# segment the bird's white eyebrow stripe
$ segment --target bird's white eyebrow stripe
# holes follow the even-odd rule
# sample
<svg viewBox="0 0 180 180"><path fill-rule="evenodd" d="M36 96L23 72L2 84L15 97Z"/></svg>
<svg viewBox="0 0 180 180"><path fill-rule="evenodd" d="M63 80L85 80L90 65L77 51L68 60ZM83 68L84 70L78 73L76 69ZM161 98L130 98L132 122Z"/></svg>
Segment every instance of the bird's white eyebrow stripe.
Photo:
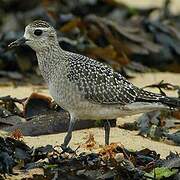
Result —
<svg viewBox="0 0 180 180"><path fill-rule="evenodd" d="M38 27L36 28L35 29L35 30L39 29L43 31L48 31L49 28Z"/></svg>

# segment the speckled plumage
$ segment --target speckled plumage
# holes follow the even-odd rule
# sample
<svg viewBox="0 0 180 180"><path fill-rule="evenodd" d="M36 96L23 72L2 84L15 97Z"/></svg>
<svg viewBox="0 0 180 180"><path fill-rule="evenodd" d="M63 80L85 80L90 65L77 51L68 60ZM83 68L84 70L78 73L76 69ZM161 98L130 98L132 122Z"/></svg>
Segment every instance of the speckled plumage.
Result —
<svg viewBox="0 0 180 180"><path fill-rule="evenodd" d="M45 21L40 20L36 20L29 24L29 25L32 29L34 27L35 28L39 27L44 28L49 28L53 27L51 26Z"/></svg>
<svg viewBox="0 0 180 180"><path fill-rule="evenodd" d="M160 109L166 109L170 106L175 107L180 105L179 100L172 98L165 97L161 95L145 91L135 86L110 67L86 56L65 51L59 46L55 30L47 22L41 21L35 21L26 27L24 37L27 39L26 44L36 51L39 66L41 73L48 85L50 93L56 102L70 113L71 117L71 122L75 121L75 119L113 119L120 116L129 115ZM33 33L37 29L42 30L42 35L36 37ZM70 136L66 137L64 142L65 146L68 144L71 133ZM72 129L70 126L68 134Z"/></svg>
<svg viewBox="0 0 180 180"><path fill-rule="evenodd" d="M137 95L137 93L134 88L132 84L130 83L118 73L113 71L111 68L106 65L84 56L78 54L74 54L70 53L69 56L68 72L67 76L71 82L77 84L79 91L81 91L84 96L89 102L93 103L110 105L111 104L117 104L124 105L128 103L134 102Z"/></svg>
<svg viewBox="0 0 180 180"><path fill-rule="evenodd" d="M47 81L51 95L52 95L57 103L72 114L73 117L84 119L112 119L116 118L120 116L130 115L154 110L159 109L167 109L168 107L165 103L161 103L162 99L165 99L166 97L143 90L136 87L117 72L116 72L110 67L95 60L85 56L65 51L61 49L57 49L53 47L50 53L47 49L43 52L37 54L40 69L44 78Z"/></svg>

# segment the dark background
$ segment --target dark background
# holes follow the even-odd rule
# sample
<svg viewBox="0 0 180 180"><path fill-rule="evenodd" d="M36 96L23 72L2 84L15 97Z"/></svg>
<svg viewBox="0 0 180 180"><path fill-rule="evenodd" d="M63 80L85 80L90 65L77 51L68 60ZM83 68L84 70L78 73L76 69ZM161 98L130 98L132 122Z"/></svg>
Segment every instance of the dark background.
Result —
<svg viewBox="0 0 180 180"><path fill-rule="evenodd" d="M180 72L180 15L174 15L170 10L171 1L167 0L162 4L162 8L152 7L140 9L131 7L127 5L111 0L73 0L69 1L65 0L33 0L29 1L13 0L0 0L0 77L5 78L23 81L30 78L33 74L41 78L38 68L35 53L29 47L25 46L13 49L8 49L6 45L23 35L25 26L34 20L39 19L47 21L57 29L60 44L63 49L84 54L97 59L108 64L112 65L115 70L120 71L125 77L131 77L131 71L136 72L163 71ZM41 83L39 79L31 83ZM152 14L157 14L152 17Z"/></svg>

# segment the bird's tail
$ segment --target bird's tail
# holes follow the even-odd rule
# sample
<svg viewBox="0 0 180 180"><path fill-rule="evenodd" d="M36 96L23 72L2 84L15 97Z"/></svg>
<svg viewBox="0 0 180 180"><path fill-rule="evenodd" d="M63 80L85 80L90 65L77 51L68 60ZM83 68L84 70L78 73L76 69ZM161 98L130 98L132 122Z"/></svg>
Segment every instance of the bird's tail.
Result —
<svg viewBox="0 0 180 180"><path fill-rule="evenodd" d="M140 89L139 90L136 100L138 102L157 102L162 104L165 105L169 106L171 108L175 108L180 109L180 98L171 97L163 96L163 95L150 92Z"/></svg>
<svg viewBox="0 0 180 180"><path fill-rule="evenodd" d="M180 109L180 98L171 97L167 97L165 96L161 98L160 97L160 102L164 104L169 106L170 107Z"/></svg>

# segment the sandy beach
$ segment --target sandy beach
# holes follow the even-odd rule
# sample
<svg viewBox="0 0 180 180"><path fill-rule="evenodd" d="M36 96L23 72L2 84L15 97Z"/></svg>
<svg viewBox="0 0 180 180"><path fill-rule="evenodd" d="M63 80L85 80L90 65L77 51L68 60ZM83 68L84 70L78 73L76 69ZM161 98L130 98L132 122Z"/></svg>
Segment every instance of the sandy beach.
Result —
<svg viewBox="0 0 180 180"><path fill-rule="evenodd" d="M130 131L118 128L119 127L111 128L110 142L123 144L125 148L135 150L139 150L144 148L148 148L157 152L161 154L161 157L164 157L168 155L170 151L176 152L180 152L180 147L172 145L167 144L163 142L159 142L155 141L139 136L137 131ZM180 84L180 75L172 73L147 73L145 74L137 74L135 78L131 79L131 83L132 82L139 87L142 87L142 85L147 85L160 82L162 79L163 81L178 85ZM12 97L23 98L29 96L32 92L36 92L44 94L49 95L47 88L43 89L37 86L32 86L20 86L16 88L11 86L1 87L0 92L1 96L11 95ZM84 143L87 139L88 134L90 133L94 134L95 139L98 144L103 145L104 143L104 132L103 128L93 128L89 129L74 131L72 140L70 146L73 148L77 148L79 144ZM38 136L34 137L26 136L25 135L24 140L28 145L36 147L45 145L50 144L55 145L59 145L62 143L65 133L58 133L60 134L46 135ZM117 125L121 124L125 122L132 122L136 120L140 115L133 116L122 118L118 118ZM171 91L165 91L170 96L175 96L177 92ZM159 91L156 89L147 89L157 93ZM80 151L82 150L84 149L80 149Z"/></svg>

